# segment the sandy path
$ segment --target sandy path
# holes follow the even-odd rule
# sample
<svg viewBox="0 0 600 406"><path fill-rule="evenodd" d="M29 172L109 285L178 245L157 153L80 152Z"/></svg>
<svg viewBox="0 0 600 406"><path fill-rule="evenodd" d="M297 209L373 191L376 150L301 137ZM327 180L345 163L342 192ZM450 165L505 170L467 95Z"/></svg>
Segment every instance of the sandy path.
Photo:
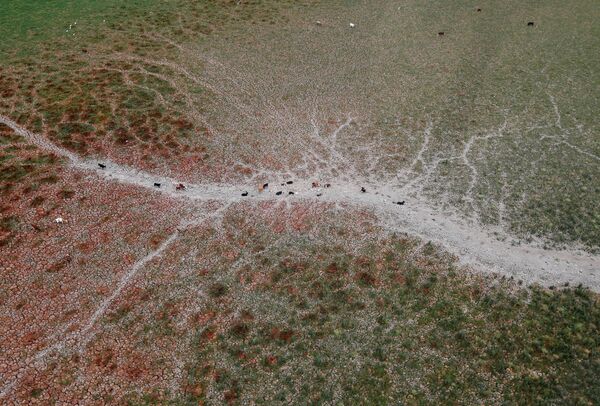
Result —
<svg viewBox="0 0 600 406"><path fill-rule="evenodd" d="M99 306L82 329L63 337L25 362L25 368L17 375L6 379L0 390L0 400L9 395L30 368L43 366L49 357L62 351L67 347L82 348L92 335L96 322L106 311L140 269L163 253L178 238L179 232L194 224L216 216L237 201L261 201L279 199L289 201L305 201L334 203L341 210L350 207L362 207L373 211L377 214L381 226L390 231L415 235L425 240L434 242L457 256L462 264L481 272L493 272L513 277L526 283L539 283L546 286L581 283L600 293L600 257L578 250L547 250L531 245L514 245L499 240L479 225L452 214L440 212L423 201L405 196L408 189L356 179L353 183L333 179L329 188L321 189L312 187L312 181L295 179L292 185L284 184L284 177L270 179L270 188L260 193L256 189L256 185L206 184L185 184L185 190L176 190L178 180L149 173L103 159L104 168L98 167L98 161L85 159L22 127L8 117L0 115L0 121L38 147L67 159L71 167L95 174L106 181L115 181L147 189L153 193L162 193L178 199L188 199L202 201L216 201L222 204L217 211L189 224L183 224L155 250L138 260L130 270L126 272L113 291ZM335 130L334 135L348 125L348 121ZM406 200L404 205L394 204L400 200ZM155 182L161 183L160 189L154 186ZM361 186L366 187L366 192L361 192Z"/></svg>
<svg viewBox="0 0 600 406"><path fill-rule="evenodd" d="M41 135L30 132L7 117L0 115L0 121L40 148L54 153L67 159L72 167L86 171L91 171L108 181L116 181L149 189L155 193L163 193L175 198L199 200L213 200L228 204L243 200L258 201L277 199L323 201L346 205L357 205L374 210L385 228L393 232L402 232L435 242L459 257L461 263L479 271L500 273L530 283L536 282L546 286L581 283L600 293L600 257L577 249L561 250L549 250L526 244L514 246L509 242L501 241L490 234L490 230L453 214L443 213L433 208L424 201L411 199L401 206L394 204L395 200L405 200L404 190L383 184L377 185L358 178L354 183L331 180L331 187L318 191L312 188L310 180L295 180L292 185L278 186L284 181L283 177L270 180L271 188L261 194L256 191L256 185L204 184L185 184L186 190L179 191L175 190L178 180L148 173L108 161L101 161L107 166L102 170L96 161L86 160L52 143ZM361 193L360 189L363 185L367 187L367 193ZM160 189L154 186L155 182L161 183ZM282 195L276 196L275 191L282 191ZM503 234L510 239L502 230L493 230ZM248 190L248 196L241 195Z"/></svg>

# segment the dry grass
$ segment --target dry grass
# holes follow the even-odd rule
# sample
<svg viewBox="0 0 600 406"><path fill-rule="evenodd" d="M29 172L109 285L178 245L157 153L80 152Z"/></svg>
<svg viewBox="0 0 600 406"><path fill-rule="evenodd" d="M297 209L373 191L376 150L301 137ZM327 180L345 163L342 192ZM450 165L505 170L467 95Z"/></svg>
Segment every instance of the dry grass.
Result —
<svg viewBox="0 0 600 406"><path fill-rule="evenodd" d="M239 196L195 203L100 178L30 144L0 123L0 342L0 399L19 403L150 404L265 404L598 403L600 308L597 295L581 287L541 288L494 276L484 277L458 265L457 259L430 243L381 229L382 218L341 200L266 198L240 200ZM107 0L102 8L87 1L70 11L60 2L29 11L19 3L1 18L30 19L28 32L10 28L0 49L0 114L82 156L103 159L213 188L215 182L253 187L278 179L314 181L348 184L386 191L462 215L478 226L497 226L499 239L540 240L541 244L597 250L600 243L598 109L598 28L592 0L574 4L517 2L483 5L479 13L470 3L316 2L143 0L122 6Z"/></svg>

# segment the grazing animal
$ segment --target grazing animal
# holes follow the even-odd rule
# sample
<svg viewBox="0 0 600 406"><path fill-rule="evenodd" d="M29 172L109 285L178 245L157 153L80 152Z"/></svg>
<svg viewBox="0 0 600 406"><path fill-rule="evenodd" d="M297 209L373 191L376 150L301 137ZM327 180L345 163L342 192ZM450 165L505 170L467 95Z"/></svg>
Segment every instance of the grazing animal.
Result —
<svg viewBox="0 0 600 406"><path fill-rule="evenodd" d="M312 187L315 188L319 187L319 183L317 181L313 181L312 183Z"/></svg>
<svg viewBox="0 0 600 406"><path fill-rule="evenodd" d="M438 31L438 36L444 36L445 33L441 31L439 33Z"/></svg>
<svg viewBox="0 0 600 406"><path fill-rule="evenodd" d="M319 197L322 196L322 193L319 193L315 196Z"/></svg>
<svg viewBox="0 0 600 406"><path fill-rule="evenodd" d="M102 163L98 163L98 165L101 169L105 169L106 167L106 165Z"/></svg>
<svg viewBox="0 0 600 406"><path fill-rule="evenodd" d="M287 181L286 184L291 185L289 184L293 184L293 181L289 180L291 181Z"/></svg>
<svg viewBox="0 0 600 406"><path fill-rule="evenodd" d="M476 10L477 12L481 12L483 10L481 8L477 8Z"/></svg>
<svg viewBox="0 0 600 406"><path fill-rule="evenodd" d="M177 190L179 191L184 190L186 189L185 185L182 184L182 183L178 183L180 184L177 184L176 189Z"/></svg>
<svg viewBox="0 0 600 406"><path fill-rule="evenodd" d="M325 188L330 188L331 186L331 184L327 183L326 185L325 183Z"/></svg>
<svg viewBox="0 0 600 406"><path fill-rule="evenodd" d="M289 195L294 195L295 193L291 191L289 191Z"/></svg>
<svg viewBox="0 0 600 406"><path fill-rule="evenodd" d="M244 192L240 195L243 196L245 196L243 197L248 196L248 192Z"/></svg>
<svg viewBox="0 0 600 406"><path fill-rule="evenodd" d="M362 193L366 193L366 191L365 187L361 187L361 191Z"/></svg>
<svg viewBox="0 0 600 406"><path fill-rule="evenodd" d="M281 195L282 193L282 191L278 191L277 193L276 191L276 195Z"/></svg>
<svg viewBox="0 0 600 406"><path fill-rule="evenodd" d="M405 201L399 201L395 203L398 205L404 205L405 203Z"/></svg>
<svg viewBox="0 0 600 406"><path fill-rule="evenodd" d="M263 189L264 189L268 188L269 184L270 183L266 183L264 184L263 185Z"/></svg>
<svg viewBox="0 0 600 406"><path fill-rule="evenodd" d="M155 182L154 185L155 187L160 188L161 187L161 183L159 183Z"/></svg>
<svg viewBox="0 0 600 406"><path fill-rule="evenodd" d="M534 22L528 22L528 24L526 25L530 26L534 26Z"/></svg>

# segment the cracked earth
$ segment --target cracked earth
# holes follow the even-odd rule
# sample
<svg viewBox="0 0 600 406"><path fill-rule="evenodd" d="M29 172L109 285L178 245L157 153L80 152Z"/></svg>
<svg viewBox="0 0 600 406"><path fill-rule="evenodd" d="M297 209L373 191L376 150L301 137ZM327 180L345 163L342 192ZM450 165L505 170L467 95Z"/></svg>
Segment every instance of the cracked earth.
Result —
<svg viewBox="0 0 600 406"><path fill-rule="evenodd" d="M60 270L74 261L73 246L90 257L91 266L79 257L78 268L92 267L92 276L72 275L83 288L69 291L67 279L56 285L51 297L68 297L71 303L81 303L81 312L76 319L42 321L60 309L43 309L16 287L23 281L42 287L46 281L30 273L8 280L18 306L36 308L35 320L20 320L12 310L3 311L4 320L13 320L19 330L40 320L40 329L7 346L5 358L15 361L0 365L0 399L11 399L20 386L30 384L35 374L53 367L58 360L73 359L93 350L96 368L111 368L111 356L96 348L94 339L111 331L102 319L117 319L125 301L145 294L139 292L151 275L167 284L188 274L178 270L178 261L188 261L201 274L218 263L218 258L227 259L228 271L243 275L258 257L286 246L291 237L269 238L251 251L230 242L246 231L251 239L263 240L245 226L256 221L279 233L295 233L310 240L338 216L355 231L357 241L345 242L356 252L360 244L398 235L416 239L414 257L432 243L468 272L506 277L524 285L538 284L547 287L582 285L600 293L600 256L584 244L569 242L557 249L543 236L524 239L515 235L511 222L536 189L518 191L510 166L498 169L485 166L504 156L494 151L509 146L532 159L519 157L536 170L547 164L546 150L584 162L592 176L598 172L600 157L593 143L594 127L564 113L545 68L532 74L542 95L540 119L532 125L527 119L529 105L519 111L491 103L486 106L492 118L482 126L464 131L444 128L444 114L413 118L407 112L380 120L369 103L378 91L389 97L401 97L378 86L370 94L352 70L340 67L357 56L354 45L323 57L301 67L312 74L313 88L305 90L306 78L291 76L286 62L274 67L264 56L275 50L257 42L255 53L223 48L225 62L201 47L179 42L161 33L144 33L144 38L175 50L174 58L155 58L124 52L88 53L83 60L120 80L127 90L140 89L166 110L176 106L188 122L174 122L181 131L200 128L207 137L206 145L185 144L211 155L202 174L187 156L170 155L155 162L131 146L141 140L126 138L120 148L107 138L90 141L94 146L82 152L64 142L54 129L79 120L62 116L56 124L44 115L34 127L34 120L17 119L18 104L2 110L0 122L23 139L13 145L43 152L59 160L61 185L86 193L87 215L57 205L48 210L36 209L36 215L64 248L35 241L35 258L11 248L16 264L3 264L4 273L32 266ZM184 343L155 343L157 352L173 350L166 378L173 393L181 389L186 362L181 348L194 344L192 337ZM182 288L193 303L181 313L181 321L203 316L208 296L220 296L219 287L187 287ZM113 137L138 131L132 123L106 131ZM377 36L353 39L374 49L381 45ZM122 110L115 100L105 100L111 114L117 116ZM290 88L306 91L299 99L289 98ZM313 23L302 23L292 29L299 30L316 30ZM37 258L52 251L51 258L63 257L60 263ZM93 261L107 251L112 251L105 263ZM305 58L304 50L297 49L290 60ZM260 276L241 276L259 286ZM211 96L211 108L204 108L205 92ZM334 21L326 21L325 28L337 29ZM53 217L62 217L65 224L52 223ZM108 218L106 211L115 211L117 220ZM203 256L202 250L216 253L214 258ZM133 228L141 230L142 238L135 238ZM75 94L60 102L68 105ZM136 370L118 372L136 376ZM381 66L392 63L382 56ZM338 51L337 42L327 45ZM491 189L493 197L483 196Z"/></svg>

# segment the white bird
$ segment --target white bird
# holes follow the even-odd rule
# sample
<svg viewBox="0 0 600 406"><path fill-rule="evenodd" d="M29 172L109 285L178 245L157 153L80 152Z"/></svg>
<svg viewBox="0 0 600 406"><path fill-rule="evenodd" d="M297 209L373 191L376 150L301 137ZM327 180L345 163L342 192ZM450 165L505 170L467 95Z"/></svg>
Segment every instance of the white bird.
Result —
<svg viewBox="0 0 600 406"><path fill-rule="evenodd" d="M53 221L58 224L62 224L64 221L62 217L58 217Z"/></svg>
<svg viewBox="0 0 600 406"><path fill-rule="evenodd" d="M355 27L355 24L354 23L350 23L350 27L353 28Z"/></svg>

